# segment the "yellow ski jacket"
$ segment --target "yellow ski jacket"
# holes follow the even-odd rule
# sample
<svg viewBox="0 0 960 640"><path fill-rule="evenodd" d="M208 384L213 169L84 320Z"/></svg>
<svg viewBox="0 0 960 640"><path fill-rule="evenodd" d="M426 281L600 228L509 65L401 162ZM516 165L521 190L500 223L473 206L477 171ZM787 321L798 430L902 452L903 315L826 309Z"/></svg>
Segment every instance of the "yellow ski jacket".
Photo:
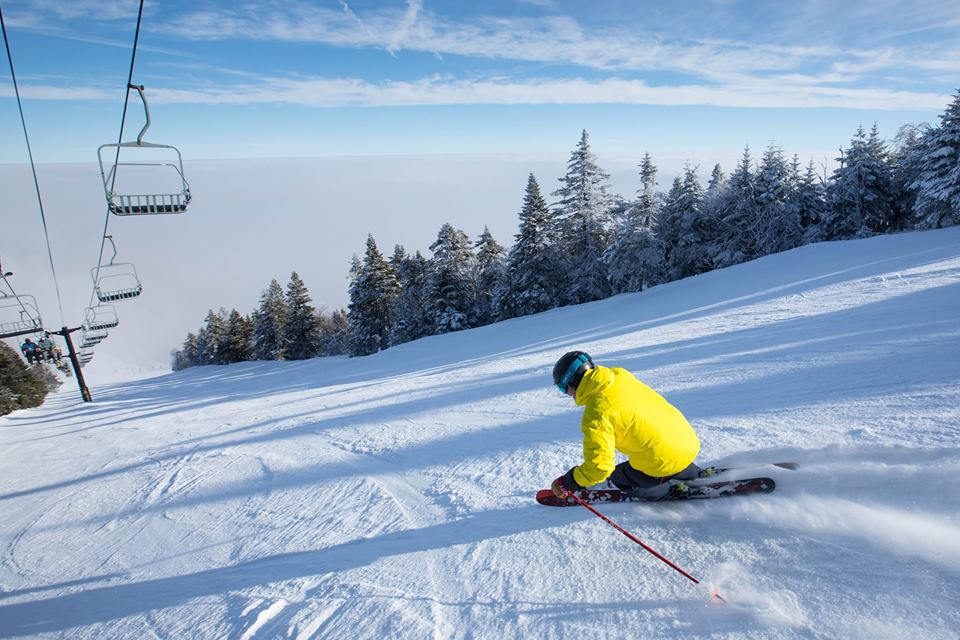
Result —
<svg viewBox="0 0 960 640"><path fill-rule="evenodd" d="M700 449L699 440L685 417L663 397L640 381L625 369L599 366L585 372L576 393L575 404L585 407L582 420L584 463L573 469L573 480L585 487L604 481L615 468L615 449L627 455L631 467L653 477L669 476L680 472L693 462Z"/></svg>

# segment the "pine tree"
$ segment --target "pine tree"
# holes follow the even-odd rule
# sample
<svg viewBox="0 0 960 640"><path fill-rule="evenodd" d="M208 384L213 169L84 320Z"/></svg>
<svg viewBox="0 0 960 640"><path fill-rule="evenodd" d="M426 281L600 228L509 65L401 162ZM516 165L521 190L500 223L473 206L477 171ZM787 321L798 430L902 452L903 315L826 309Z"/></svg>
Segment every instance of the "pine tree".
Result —
<svg viewBox="0 0 960 640"><path fill-rule="evenodd" d="M436 241L429 247L433 253L428 263L429 267L426 287L428 313L431 317L434 334L441 334L472 327L474 320L472 313L474 309L476 259L473 253L471 244L466 234L449 224L443 224Z"/></svg>
<svg viewBox="0 0 960 640"><path fill-rule="evenodd" d="M660 222L658 233L664 245L666 275L668 279L678 279L698 274L709 270L714 260L715 250L712 241L715 237L717 224L703 207L704 193L696 173L696 168L687 164L685 168L683 177L677 176L667 196Z"/></svg>
<svg viewBox="0 0 960 640"><path fill-rule="evenodd" d="M282 360L285 349L284 337L286 322L286 308L283 290L279 283L273 279L267 289L262 293L259 306L254 315L253 357L258 360Z"/></svg>
<svg viewBox="0 0 960 640"><path fill-rule="evenodd" d="M174 357L175 371L198 365L199 361L197 345L197 338L196 334L189 332L183 342L180 350L176 352Z"/></svg>
<svg viewBox="0 0 960 640"><path fill-rule="evenodd" d="M914 211L918 195L911 185L920 177L920 166L923 155L923 141L929 130L929 125L916 125L908 124L900 127L894 141L894 148L891 153L891 166L893 194L893 204L895 219L895 229L902 230L911 227L915 221Z"/></svg>
<svg viewBox="0 0 960 640"><path fill-rule="evenodd" d="M350 345L349 322L347 310L339 309L328 315L319 310L317 315L319 331L318 355L326 357L349 354Z"/></svg>
<svg viewBox="0 0 960 640"><path fill-rule="evenodd" d="M496 310L495 306L498 295L504 285L506 269L505 250L493 237L486 225L483 232L475 245L477 261L476 296L474 311L475 323L477 327L492 323L496 315Z"/></svg>
<svg viewBox="0 0 960 640"><path fill-rule="evenodd" d="M757 199L756 177L753 171L750 150L747 145L734 172L727 181L726 188L718 208L720 227L717 245L716 267L723 267L741 263L760 256L765 230L760 214L760 208Z"/></svg>
<svg viewBox="0 0 960 640"><path fill-rule="evenodd" d="M562 186L551 195L560 197L557 206L562 253L568 258L568 283L565 293L565 302L575 304L601 299L611 295L606 265L602 257L609 241L608 225L611 203L607 185L609 175L602 171L596 163L596 157L590 149L588 134L584 129L577 147L571 154L565 177L560 180Z"/></svg>
<svg viewBox="0 0 960 640"><path fill-rule="evenodd" d="M355 274L350 289L350 302L348 315L350 328L350 355L357 356L375 353L389 346L389 338L393 323L393 308L400 289L395 273L378 249L372 235L368 235L366 251L362 264L357 264L356 259L352 270Z"/></svg>
<svg viewBox="0 0 960 640"><path fill-rule="evenodd" d="M240 314L236 309L232 309L227 317L225 330L221 348L227 363L234 363L248 361L254 359L252 350L254 331L254 320Z"/></svg>
<svg viewBox="0 0 960 640"><path fill-rule="evenodd" d="M863 128L859 127L851 141L849 149L838 158L840 166L834 171L827 189L827 207L822 226L823 240L845 239L868 235L870 231L878 232L888 230L892 216L892 182L885 154L885 146L880 139L875 126L869 138Z"/></svg>
<svg viewBox="0 0 960 640"><path fill-rule="evenodd" d="M291 275L287 287L285 301L285 314L287 320L284 333L285 359L290 360L301 360L310 358L316 355L319 331L315 309L310 305L311 300L308 290L295 270Z"/></svg>
<svg viewBox="0 0 960 640"><path fill-rule="evenodd" d="M198 364L207 365L211 364L220 365L228 363L223 349L226 326L226 311L221 308L219 312L209 311L205 319L203 327L197 333L197 348Z"/></svg>
<svg viewBox="0 0 960 640"><path fill-rule="evenodd" d="M797 213L801 229L801 244L813 241L819 236L819 227L826 209L825 192L823 181L817 172L812 158L808 164L805 171L799 178L795 188L791 195L791 203Z"/></svg>
<svg viewBox="0 0 960 640"><path fill-rule="evenodd" d="M171 352L171 369L175 372L182 370L191 366L186 360L182 350L178 349Z"/></svg>
<svg viewBox="0 0 960 640"><path fill-rule="evenodd" d="M519 214L519 229L507 258L504 285L495 302L498 319L518 317L541 312L559 305L564 273L561 261L556 254L557 243L553 233L553 219L534 174L530 172L525 191L522 208Z"/></svg>
<svg viewBox="0 0 960 640"><path fill-rule="evenodd" d="M641 188L636 202L628 208L623 222L615 231L613 241L604 255L612 292L619 293L641 291L660 280L663 268L663 249L654 229L658 226L658 202L655 192L657 169L646 152L640 165Z"/></svg>
<svg viewBox="0 0 960 640"><path fill-rule="evenodd" d="M765 152L755 178L755 187L756 199L762 232L761 241L758 247L758 256L767 255L791 249L799 246L802 234L799 212L790 198L799 185L799 160L795 155L792 164L788 165L780 148L771 144Z"/></svg>
<svg viewBox="0 0 960 640"><path fill-rule="evenodd" d="M917 169L917 176L909 186L916 192L915 214L920 228L939 228L960 224L960 90L958 90L952 102L940 117L940 124L922 137L922 150Z"/></svg>
<svg viewBox="0 0 960 640"><path fill-rule="evenodd" d="M401 289L394 306L394 321L390 336L390 345L396 345L415 340L430 334L432 330L432 323L427 313L426 294L426 287L428 267L427 261L418 250L413 256L408 256L399 245L391 262L396 270Z"/></svg>
<svg viewBox="0 0 960 640"><path fill-rule="evenodd" d="M872 189L875 194L870 203L864 210L864 220L868 229L876 233L885 233L897 229L899 224L897 212L894 207L896 197L894 193L891 156L886 144L880 137L878 126L874 123L867 140L866 150L872 174Z"/></svg>
<svg viewBox="0 0 960 640"><path fill-rule="evenodd" d="M725 187L726 183L726 177L719 163L714 166L714 167L711 173L711 177L708 183L707 192L709 194L717 193Z"/></svg>
<svg viewBox="0 0 960 640"><path fill-rule="evenodd" d="M0 342L0 415L5 415L15 410L40 406L50 390L33 367L28 367L21 359L16 352L5 343ZM42 365L38 365L42 369L46 369Z"/></svg>

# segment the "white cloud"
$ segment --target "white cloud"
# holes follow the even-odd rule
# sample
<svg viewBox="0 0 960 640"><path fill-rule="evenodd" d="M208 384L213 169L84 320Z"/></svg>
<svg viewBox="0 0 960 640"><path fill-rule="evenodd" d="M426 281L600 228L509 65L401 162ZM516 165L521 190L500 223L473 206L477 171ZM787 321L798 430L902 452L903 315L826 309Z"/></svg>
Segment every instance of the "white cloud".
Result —
<svg viewBox="0 0 960 640"><path fill-rule="evenodd" d="M189 40L247 40L316 43L348 49L379 48L393 55L405 50L427 53L442 61L446 55L537 65L539 77L473 78L426 78L406 82L353 78L295 78L296 68L280 69L270 77L196 88L183 78L178 86L152 90L158 100L197 103L283 103L316 106L392 106L472 104L627 103L635 104L910 109L940 109L950 98L918 87L917 72L939 79L960 71L960 54L954 49L932 47L905 49L887 45L875 50L844 49L834 45L804 44L768 44L716 38L668 38L624 25L604 31L591 30L569 16L509 17L482 16L456 22L425 9L422 0L411 0L385 8L355 10L347 0L339 0L339 7L291 0L262 4L240 4L181 13L172 21L155 15L151 30ZM24 88L32 97L98 99L96 89L63 89L37 84ZM34 0L33 6L68 18L79 9L59 9L54 0ZM130 2L97 15L102 19L129 13ZM673 74L673 81L649 82L655 73ZM76 7L90 7L92 0L83 0ZM573 78L570 68L581 68Z"/></svg>
<svg viewBox="0 0 960 640"><path fill-rule="evenodd" d="M362 107L479 104L589 104L612 103L663 105L710 105L728 107L833 107L860 109L941 109L951 98L946 95L878 89L857 89L821 86L805 82L803 77L772 78L725 86L699 85L653 86L639 80L617 79L592 80L578 79L538 79L525 81L495 80L461 80L442 77L433 77L410 82L369 83L359 79L309 79L267 78L256 84L249 84L228 89L170 90L157 89L154 93L157 102L181 102L219 104L281 103L318 107L357 106Z"/></svg>
<svg viewBox="0 0 960 640"><path fill-rule="evenodd" d="M118 95L116 90L91 87L65 87L37 84L32 84L19 87L21 96L28 99L57 101L74 100L94 101L107 100L116 100ZM11 86L2 85L0 89L0 97L12 97L16 94Z"/></svg>
<svg viewBox="0 0 960 640"><path fill-rule="evenodd" d="M592 72L625 73L670 72L727 84L730 90L758 75L768 73L811 76L829 70L837 72L824 81L832 83L854 80L835 74L858 75L885 70L912 69L927 72L960 71L960 58L955 51L885 47L878 49L845 49L831 45L777 45L721 39L676 39L624 26L613 29L589 31L572 18L561 15L541 17L481 17L455 22L423 9L421 0L408 0L404 11L398 7L366 11L359 15L343 0L340 11L296 1L272 6L266 14L248 4L228 11L202 11L185 14L174 23L161 24L159 30L194 39L241 39L295 41L349 48L378 47L394 55L403 50L430 53L442 60L445 55L583 68Z"/></svg>
<svg viewBox="0 0 960 640"><path fill-rule="evenodd" d="M372 83L356 78L261 78L254 82L189 89L151 87L151 102L206 104L289 104L313 107L366 107L488 104L493 105L531 104L597 104L706 105L725 107L761 107L938 110L950 101L950 96L932 93L832 86L841 76L830 74L820 77L788 75L757 79L744 78L725 85L689 84L666 86L653 86L641 80L613 78L599 80L573 79L537 79L518 81L507 78L467 80L436 76L413 81ZM96 87L63 87L36 83L21 86L21 94L27 98L51 100L116 100L116 90ZM0 96L12 96L12 89L0 86Z"/></svg>
<svg viewBox="0 0 960 640"><path fill-rule="evenodd" d="M101 0L30 0L23 4L25 13L35 15L48 15L62 21L69 21L79 19L89 19L106 21L121 20L135 20L137 16L139 7L139 0L115 0L108 2ZM150 6L148 2L144 11Z"/></svg>

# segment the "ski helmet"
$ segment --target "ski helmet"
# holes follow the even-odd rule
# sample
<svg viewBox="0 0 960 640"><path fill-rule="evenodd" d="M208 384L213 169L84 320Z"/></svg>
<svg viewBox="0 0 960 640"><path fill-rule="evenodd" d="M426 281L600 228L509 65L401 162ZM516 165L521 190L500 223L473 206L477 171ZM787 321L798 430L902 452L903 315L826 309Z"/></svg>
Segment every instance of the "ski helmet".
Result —
<svg viewBox="0 0 960 640"><path fill-rule="evenodd" d="M553 370L553 380L555 385L565 394L568 386L577 389L584 373L588 370L595 367L593 360L587 353L580 351L572 351L563 355L556 363Z"/></svg>

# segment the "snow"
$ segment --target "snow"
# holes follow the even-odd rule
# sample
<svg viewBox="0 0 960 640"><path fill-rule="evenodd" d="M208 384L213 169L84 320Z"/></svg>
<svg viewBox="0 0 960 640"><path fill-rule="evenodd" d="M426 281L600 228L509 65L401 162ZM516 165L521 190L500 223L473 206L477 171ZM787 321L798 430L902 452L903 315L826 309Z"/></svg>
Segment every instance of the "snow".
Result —
<svg viewBox="0 0 960 640"><path fill-rule="evenodd" d="M649 290L406 344L365 358L243 363L105 384L92 378L93 403L83 404L69 384L42 407L0 418L0 636L82 638L725 638L957 638L960 627L960 325L960 228L810 246ZM684 411L702 438L701 462L737 465L744 476L761 472L779 483L771 495L687 503L603 505L599 509L702 582L695 586L583 508L553 509L536 505L532 494L580 460L579 409L549 386L554 359L571 348L585 349L600 363L628 367ZM771 466L771 462L798 461L796 471Z"/></svg>

